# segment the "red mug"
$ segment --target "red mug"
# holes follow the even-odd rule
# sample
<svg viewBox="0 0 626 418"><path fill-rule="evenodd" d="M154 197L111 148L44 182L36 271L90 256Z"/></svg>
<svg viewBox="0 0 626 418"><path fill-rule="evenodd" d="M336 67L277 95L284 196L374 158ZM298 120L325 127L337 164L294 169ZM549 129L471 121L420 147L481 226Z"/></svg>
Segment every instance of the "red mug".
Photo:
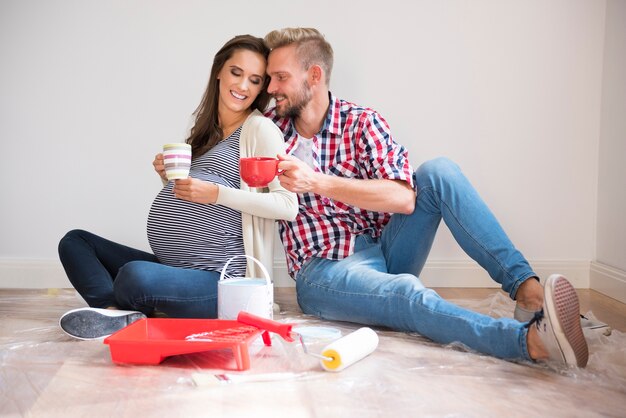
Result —
<svg viewBox="0 0 626 418"><path fill-rule="evenodd" d="M258 188L259 187L266 187L274 178L278 173L278 159L271 157L249 157L245 158L240 158L240 175L243 181L250 187Z"/></svg>

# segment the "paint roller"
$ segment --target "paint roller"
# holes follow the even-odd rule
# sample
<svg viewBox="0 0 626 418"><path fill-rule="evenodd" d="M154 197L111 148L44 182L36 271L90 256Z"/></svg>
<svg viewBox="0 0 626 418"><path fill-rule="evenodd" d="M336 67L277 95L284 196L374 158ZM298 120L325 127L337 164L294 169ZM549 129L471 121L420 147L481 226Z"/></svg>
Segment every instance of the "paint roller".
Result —
<svg viewBox="0 0 626 418"><path fill-rule="evenodd" d="M265 330L264 339L267 342L269 338L266 332L272 332L279 335L288 342L293 342L295 338L299 339L305 353L319 359L322 367L325 371L339 372L369 355L376 349L379 341L377 334L372 329L365 327L357 330L345 336L334 341L328 345L318 354L309 352L305 343L302 335L297 333L292 330L293 325L281 323L254 315L241 311L238 316L237 321Z"/></svg>
<svg viewBox="0 0 626 418"><path fill-rule="evenodd" d="M371 328L363 327L343 337L336 340L324 348L319 355L308 352L307 348L301 335L299 335L300 341L306 354L321 359L321 365L326 371L339 372L369 355L376 349L379 340L377 335Z"/></svg>

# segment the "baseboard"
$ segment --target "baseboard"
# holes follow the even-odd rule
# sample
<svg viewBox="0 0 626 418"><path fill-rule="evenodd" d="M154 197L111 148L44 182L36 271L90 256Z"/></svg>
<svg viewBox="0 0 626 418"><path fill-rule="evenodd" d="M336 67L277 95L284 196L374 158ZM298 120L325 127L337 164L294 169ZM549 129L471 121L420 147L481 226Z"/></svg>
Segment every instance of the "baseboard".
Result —
<svg viewBox="0 0 626 418"><path fill-rule="evenodd" d="M426 287L455 287L478 288L495 288L500 287L498 283L494 282L485 271L476 262L461 260L459 261L427 261L420 277L421 280ZM589 261L569 261L542 261L530 262L540 278L545 279L551 274L558 273L565 275L576 288L589 288ZM296 284L288 275L285 261L275 261L274 270L275 287L290 287Z"/></svg>
<svg viewBox="0 0 626 418"><path fill-rule="evenodd" d="M72 287L64 272L60 262L52 260L30 260L0 259L0 288L67 288ZM428 287L500 287L486 273L482 268L472 261L427 261L421 276L422 282ZM590 262L584 261L537 261L531 263L540 277L544 278L551 274L556 272L564 274L576 288L590 288ZM626 285L625 274L594 263L597 286L610 296L615 293L619 293L624 298ZM276 260L273 269L273 275L275 287L293 287L296 283L288 276L285 260ZM616 292L617 287L622 290Z"/></svg>
<svg viewBox="0 0 626 418"><path fill-rule="evenodd" d="M590 288L591 288L607 296L617 300L623 303L626 303L626 272L598 262L592 262L590 268Z"/></svg>
<svg viewBox="0 0 626 418"><path fill-rule="evenodd" d="M19 259L0 259L0 287L5 288L71 288L72 286L66 276L62 266L59 261L47 260Z"/></svg>
<svg viewBox="0 0 626 418"><path fill-rule="evenodd" d="M0 259L0 288L26 288L30 289L43 288L71 288L72 286L67 277L60 262L55 260L25 259ZM274 283L276 287L292 287L296 285L287 273L286 263L282 260L276 262L274 268Z"/></svg>
<svg viewBox="0 0 626 418"><path fill-rule="evenodd" d="M501 287L495 283L483 268L473 261L427 261L421 278L426 287ZM576 288L584 289L589 288L589 261L581 261L561 260L559 261L531 261L530 263L536 274L543 280L555 273L563 274L572 284Z"/></svg>

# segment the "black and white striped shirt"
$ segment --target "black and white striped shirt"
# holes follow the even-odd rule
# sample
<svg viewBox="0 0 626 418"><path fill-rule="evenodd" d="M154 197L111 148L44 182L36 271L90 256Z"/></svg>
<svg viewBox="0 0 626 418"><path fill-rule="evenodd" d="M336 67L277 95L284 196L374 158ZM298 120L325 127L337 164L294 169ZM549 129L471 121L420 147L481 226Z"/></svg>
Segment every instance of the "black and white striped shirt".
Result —
<svg viewBox="0 0 626 418"><path fill-rule="evenodd" d="M159 193L152 204L148 217L147 228L148 239L153 252L161 263L170 266L215 271L221 271L226 262L234 256L244 254L241 212L221 205L194 203L175 198L172 190L174 182L170 181ZM241 127L232 134L203 155L192 160L190 171L191 177L234 188L240 188L239 162L239 141ZM243 277L245 273L246 261L245 257L239 257L228 265L228 274Z"/></svg>

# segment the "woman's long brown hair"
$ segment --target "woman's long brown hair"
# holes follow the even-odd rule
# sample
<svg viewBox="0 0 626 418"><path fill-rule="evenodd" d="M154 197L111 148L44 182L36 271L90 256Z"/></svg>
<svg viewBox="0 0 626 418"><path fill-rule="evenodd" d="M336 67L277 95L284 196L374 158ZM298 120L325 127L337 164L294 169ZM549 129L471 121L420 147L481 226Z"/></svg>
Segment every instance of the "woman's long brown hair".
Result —
<svg viewBox="0 0 626 418"><path fill-rule="evenodd" d="M235 51L244 49L261 54L267 60L270 51L265 45L263 39L248 35L240 35L229 40L215 55L207 87L200 104L193 114L195 118L195 122L186 141L192 148L192 154L195 159L215 146L223 137L223 132L219 125L218 113L219 83L217 77L227 60L231 58ZM270 99L267 89L269 77L266 76L260 93L251 105L251 109L257 109L263 112L268 106Z"/></svg>

